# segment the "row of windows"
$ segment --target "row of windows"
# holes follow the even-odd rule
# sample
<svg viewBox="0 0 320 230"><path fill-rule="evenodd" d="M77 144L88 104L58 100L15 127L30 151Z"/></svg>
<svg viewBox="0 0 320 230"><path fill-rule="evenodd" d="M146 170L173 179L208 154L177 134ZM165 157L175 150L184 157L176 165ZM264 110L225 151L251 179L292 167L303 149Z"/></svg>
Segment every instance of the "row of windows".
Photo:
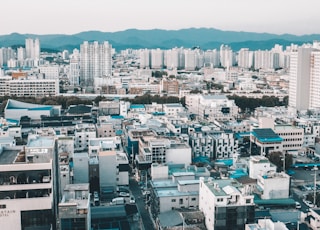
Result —
<svg viewBox="0 0 320 230"><path fill-rule="evenodd" d="M299 144L291 144L289 145L283 145L284 148L291 147L300 147L303 145Z"/></svg>

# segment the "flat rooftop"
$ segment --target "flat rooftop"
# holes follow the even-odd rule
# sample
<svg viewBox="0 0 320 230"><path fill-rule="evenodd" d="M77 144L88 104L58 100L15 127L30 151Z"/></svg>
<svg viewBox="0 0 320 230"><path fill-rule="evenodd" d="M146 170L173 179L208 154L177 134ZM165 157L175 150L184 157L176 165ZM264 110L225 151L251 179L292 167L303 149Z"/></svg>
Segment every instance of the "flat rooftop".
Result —
<svg viewBox="0 0 320 230"><path fill-rule="evenodd" d="M27 143L27 147L32 148L32 147L39 148L50 148L54 146L55 141L53 137L39 137L35 139L30 139L28 145Z"/></svg>
<svg viewBox="0 0 320 230"><path fill-rule="evenodd" d="M207 180L205 183L215 196L228 196L228 190L234 190L230 192L236 192L234 191L239 189L237 188L244 186L240 184L240 183L233 179L225 179L221 180L212 180L211 182Z"/></svg>
<svg viewBox="0 0 320 230"><path fill-rule="evenodd" d="M20 150L4 150L0 155L0 163L1 165L8 164L13 164L18 154L19 154Z"/></svg>
<svg viewBox="0 0 320 230"><path fill-rule="evenodd" d="M155 191L157 193L158 197L173 197L180 196L199 195L199 192L198 191L194 191L182 192L177 190L179 189L170 189L172 190L166 189L160 189Z"/></svg>

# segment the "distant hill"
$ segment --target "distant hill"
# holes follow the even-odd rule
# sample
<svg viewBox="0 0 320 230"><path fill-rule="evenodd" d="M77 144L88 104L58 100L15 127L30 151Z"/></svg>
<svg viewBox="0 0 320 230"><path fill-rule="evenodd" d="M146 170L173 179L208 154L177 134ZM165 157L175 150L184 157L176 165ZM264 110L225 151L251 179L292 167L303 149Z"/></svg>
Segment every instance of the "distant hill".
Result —
<svg viewBox="0 0 320 230"><path fill-rule="evenodd" d="M130 29L125 31L113 32L87 31L71 35L56 34L52 35L21 34L15 33L0 36L0 47L19 46L25 46L25 38L40 38L41 48L57 50L61 51L65 49L72 51L75 48L80 48L80 44L84 41L109 41L116 50L122 50L128 48L138 49L143 48L154 48L169 49L175 47L183 47L190 48L198 45L202 50L219 48L223 44L229 45L235 52L242 48L249 48L250 50L265 49L270 49L276 44L287 46L292 43L297 44L310 43L316 40L320 40L320 35L316 34L304 35L300 36L289 34L284 34L280 35L267 33L262 33L227 31L219 30L212 28L188 28L190 29L172 30L159 30L161 29L145 30Z"/></svg>

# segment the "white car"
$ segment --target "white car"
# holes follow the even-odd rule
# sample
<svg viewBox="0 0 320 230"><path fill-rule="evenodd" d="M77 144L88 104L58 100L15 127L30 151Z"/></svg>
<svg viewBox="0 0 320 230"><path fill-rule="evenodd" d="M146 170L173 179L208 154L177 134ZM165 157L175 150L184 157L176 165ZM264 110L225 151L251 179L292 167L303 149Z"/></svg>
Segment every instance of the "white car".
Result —
<svg viewBox="0 0 320 230"><path fill-rule="evenodd" d="M314 205L311 201L307 200L303 200L303 201L308 207L313 208L314 206Z"/></svg>
<svg viewBox="0 0 320 230"><path fill-rule="evenodd" d="M296 201L295 204L296 209L300 209L301 208L301 204L300 203Z"/></svg>
<svg viewBox="0 0 320 230"><path fill-rule="evenodd" d="M129 197L130 195L130 193L124 192L120 192L119 195L121 197Z"/></svg>
<svg viewBox="0 0 320 230"><path fill-rule="evenodd" d="M131 195L129 203L131 204L135 204L135 198L132 196Z"/></svg>

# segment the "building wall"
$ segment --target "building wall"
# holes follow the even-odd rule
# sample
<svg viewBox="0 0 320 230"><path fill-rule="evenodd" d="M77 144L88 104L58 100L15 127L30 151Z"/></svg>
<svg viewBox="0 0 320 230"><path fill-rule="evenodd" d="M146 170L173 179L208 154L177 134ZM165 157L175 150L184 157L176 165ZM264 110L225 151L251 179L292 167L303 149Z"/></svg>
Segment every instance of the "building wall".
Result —
<svg viewBox="0 0 320 230"><path fill-rule="evenodd" d="M257 185L261 187L263 191L261 195L261 199L275 199L288 198L289 196L290 178L287 174L283 173L278 173L274 174L268 174L260 176L260 174L257 178Z"/></svg>
<svg viewBox="0 0 320 230"><path fill-rule="evenodd" d="M117 169L116 152L114 151L107 151L103 152L99 152L99 167L100 183L100 187L109 186L114 186L114 188L117 184L117 176L116 176L118 173Z"/></svg>
<svg viewBox="0 0 320 230"><path fill-rule="evenodd" d="M166 162L181 164L183 164L186 166L191 164L192 160L192 156L191 149L189 146L185 145L185 147L177 148L169 148L167 149L166 158Z"/></svg>
<svg viewBox="0 0 320 230"><path fill-rule="evenodd" d="M74 166L73 172L74 176L74 183L89 183L89 161L88 154L86 153L75 153L74 156L73 162Z"/></svg>
<svg viewBox="0 0 320 230"><path fill-rule="evenodd" d="M160 213L166 212L176 208L187 208L194 207L194 208L198 207L198 195L178 195L174 196L171 196L159 197L160 210L159 208Z"/></svg>

